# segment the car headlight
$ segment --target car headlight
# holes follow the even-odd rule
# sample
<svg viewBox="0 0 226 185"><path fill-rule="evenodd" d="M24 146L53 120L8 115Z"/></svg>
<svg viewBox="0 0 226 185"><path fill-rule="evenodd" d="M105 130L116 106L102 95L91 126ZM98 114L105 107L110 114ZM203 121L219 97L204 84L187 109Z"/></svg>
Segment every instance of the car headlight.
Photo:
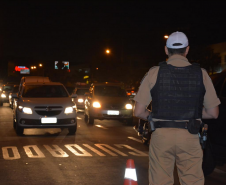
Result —
<svg viewBox="0 0 226 185"><path fill-rule="evenodd" d="M1 94L2 99L3 98L6 98L6 95L5 94Z"/></svg>
<svg viewBox="0 0 226 185"><path fill-rule="evenodd" d="M79 98L78 101L79 103L83 103L85 101L81 98Z"/></svg>
<svg viewBox="0 0 226 185"><path fill-rule="evenodd" d="M9 95L9 99L13 98L12 97L12 95Z"/></svg>
<svg viewBox="0 0 226 185"><path fill-rule="evenodd" d="M132 109L132 105L130 104L126 104L125 107L127 109Z"/></svg>
<svg viewBox="0 0 226 185"><path fill-rule="evenodd" d="M28 107L18 106L18 110L26 114L32 114L32 109Z"/></svg>
<svg viewBox="0 0 226 185"><path fill-rule="evenodd" d="M99 102L93 102L93 107L96 108L101 108L101 106Z"/></svg>
<svg viewBox="0 0 226 185"><path fill-rule="evenodd" d="M64 113L67 114L73 113L73 109L75 108L72 107L66 107Z"/></svg>

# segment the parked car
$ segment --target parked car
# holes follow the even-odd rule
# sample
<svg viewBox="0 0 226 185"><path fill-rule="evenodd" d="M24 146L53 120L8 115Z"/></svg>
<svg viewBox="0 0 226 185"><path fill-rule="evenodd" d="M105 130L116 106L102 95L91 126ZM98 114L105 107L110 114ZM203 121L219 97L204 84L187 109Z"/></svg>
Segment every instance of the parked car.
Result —
<svg viewBox="0 0 226 185"><path fill-rule="evenodd" d="M226 138L225 134L226 128L226 70L221 73L214 75L211 76L216 92L221 102L219 106L219 115L217 119L207 119L202 121L207 124L208 124L208 128L207 135L208 133L207 146L205 150L204 149L203 168L204 174L207 175L211 173L214 169L216 165L222 165L226 163Z"/></svg>
<svg viewBox="0 0 226 185"><path fill-rule="evenodd" d="M9 93L12 92L14 85L15 84L4 84L2 87L2 89L0 99L0 106L3 106L3 103L8 103L9 101Z"/></svg>
<svg viewBox="0 0 226 185"><path fill-rule="evenodd" d="M96 83L92 84L89 91L89 95L86 97L85 104L85 121L90 124L93 124L95 119L103 120L104 119L109 119L114 120L112 119L121 120L125 120L129 123L127 124L132 124L133 122L133 108L132 103L129 99L124 88L123 84L119 83L111 83L105 82L107 83Z"/></svg>
<svg viewBox="0 0 226 185"><path fill-rule="evenodd" d="M77 127L77 115L76 111L77 111L76 105L72 102L71 98L63 84L55 82L23 82L23 85L21 85L21 89L18 96L12 96L15 98L19 98L14 102L13 117L13 125L18 135L22 135L25 128L68 128L70 134L75 134Z"/></svg>
<svg viewBox="0 0 226 185"><path fill-rule="evenodd" d="M14 97L18 95L17 94L19 91L19 85L14 85L13 88L12 92L9 93L9 104L11 108L13 108L13 104L14 100L13 95Z"/></svg>

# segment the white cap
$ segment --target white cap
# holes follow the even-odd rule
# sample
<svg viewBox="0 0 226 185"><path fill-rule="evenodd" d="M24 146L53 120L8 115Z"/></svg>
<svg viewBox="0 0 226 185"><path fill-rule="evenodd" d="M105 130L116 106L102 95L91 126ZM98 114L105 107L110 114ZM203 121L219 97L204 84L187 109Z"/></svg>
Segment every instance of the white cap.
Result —
<svg viewBox="0 0 226 185"><path fill-rule="evenodd" d="M178 32L173 32L168 38L166 42L166 47L168 48L177 49L184 48L188 46L188 39L186 35L182 32L180 32L176 31Z"/></svg>

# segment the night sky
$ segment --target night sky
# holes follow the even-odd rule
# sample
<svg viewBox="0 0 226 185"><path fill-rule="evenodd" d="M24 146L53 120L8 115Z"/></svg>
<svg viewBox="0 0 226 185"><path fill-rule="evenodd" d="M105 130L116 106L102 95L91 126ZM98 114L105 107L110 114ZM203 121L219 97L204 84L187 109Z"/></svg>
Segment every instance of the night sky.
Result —
<svg viewBox="0 0 226 185"><path fill-rule="evenodd" d="M144 1L96 1L91 1L5 1L1 1L0 6L0 58L8 57L21 58L25 57L37 60L44 61L66 60L70 61L70 65L80 64L90 62L93 57L103 55L106 48L111 49L112 54L120 58L122 54L126 56L150 60L161 60L165 58L163 50L165 43L163 36L171 33L175 31L183 31L189 38L191 50L193 46L207 45L226 41L226 4L221 1L206 2L180 1L175 2L169 1L163 1L156 3Z"/></svg>

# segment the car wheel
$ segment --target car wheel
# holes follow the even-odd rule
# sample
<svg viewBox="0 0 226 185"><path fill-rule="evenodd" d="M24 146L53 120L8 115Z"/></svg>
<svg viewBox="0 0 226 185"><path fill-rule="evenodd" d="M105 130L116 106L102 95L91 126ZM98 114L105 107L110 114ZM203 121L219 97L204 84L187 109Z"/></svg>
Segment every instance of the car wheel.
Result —
<svg viewBox="0 0 226 185"><path fill-rule="evenodd" d="M207 141L210 141L208 140L207 139L206 147L203 151L203 161L202 165L204 176L210 175L212 173L216 166L216 163L214 159L212 150L211 143Z"/></svg>
<svg viewBox="0 0 226 185"><path fill-rule="evenodd" d="M131 119L127 119L126 121L128 125L133 125L133 118L129 118Z"/></svg>
<svg viewBox="0 0 226 185"><path fill-rule="evenodd" d="M69 135L74 135L76 133L77 129L77 123L76 126L70 127L68 127Z"/></svg>
<svg viewBox="0 0 226 185"><path fill-rule="evenodd" d="M20 127L17 122L16 125L16 131L17 135L23 135L24 129L25 128Z"/></svg>

